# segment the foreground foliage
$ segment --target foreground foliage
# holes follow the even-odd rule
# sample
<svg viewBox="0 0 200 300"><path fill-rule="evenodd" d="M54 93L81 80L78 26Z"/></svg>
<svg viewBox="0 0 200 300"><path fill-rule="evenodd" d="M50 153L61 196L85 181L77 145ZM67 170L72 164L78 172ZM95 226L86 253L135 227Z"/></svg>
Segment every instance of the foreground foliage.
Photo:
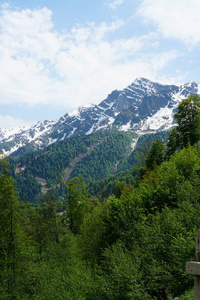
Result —
<svg viewBox="0 0 200 300"><path fill-rule="evenodd" d="M152 145L142 165L138 165L126 176L121 174L114 178L112 183L107 182L106 193L102 193L90 195L83 178L75 177L64 184L65 194L65 207L61 206L56 193L57 189L50 189L43 198L41 204L33 205L28 202L24 203L19 201L13 179L8 170L6 162L1 162L0 171L0 299L38 299L47 300L51 299L82 300L148 300L152 299L156 300L191 299L193 278L185 273L185 263L190 260L194 260L196 231L199 227L200 209L200 147L195 143L187 143L187 148L179 144L178 150L166 155L163 142L156 140ZM98 186L104 191L104 181Z"/></svg>
<svg viewBox="0 0 200 300"><path fill-rule="evenodd" d="M89 195L83 179L75 178L68 183L66 195L68 210L59 215L59 205L52 189L45 197L42 205L34 206L18 202L15 195L13 181L9 174L2 171L0 178L1 182L1 199L2 203L1 224L1 262L0 275L2 279L0 287L2 299L127 299L169 299L182 294L193 285L193 280L190 276L185 274L185 262L194 258L195 239L196 231L199 226L199 218L200 204L199 200L200 188L199 184L200 176L200 153L197 146L191 146L182 150L160 165L146 171L137 188L122 184L120 193L110 196L102 201Z"/></svg>

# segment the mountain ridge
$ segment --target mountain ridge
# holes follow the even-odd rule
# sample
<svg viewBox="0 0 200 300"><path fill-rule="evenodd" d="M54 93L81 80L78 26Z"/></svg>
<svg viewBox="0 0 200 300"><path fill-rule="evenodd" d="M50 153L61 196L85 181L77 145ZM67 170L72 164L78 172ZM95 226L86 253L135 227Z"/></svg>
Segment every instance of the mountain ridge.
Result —
<svg viewBox="0 0 200 300"><path fill-rule="evenodd" d="M114 90L102 101L98 104L93 104L89 106L80 107L76 110L62 116L56 121L51 121L47 120L38 122L32 126L21 128L4 128L0 129L0 148L6 156L26 145L31 151L44 148L53 143L64 140L72 136L88 135L102 129L106 129L111 127L115 127L120 131L134 131L140 135L146 133L151 133L170 129L173 125L173 115L180 101L191 94L200 94L200 85L192 81L179 86L173 85L166 85L151 81L144 78L137 78L127 87L122 90Z"/></svg>

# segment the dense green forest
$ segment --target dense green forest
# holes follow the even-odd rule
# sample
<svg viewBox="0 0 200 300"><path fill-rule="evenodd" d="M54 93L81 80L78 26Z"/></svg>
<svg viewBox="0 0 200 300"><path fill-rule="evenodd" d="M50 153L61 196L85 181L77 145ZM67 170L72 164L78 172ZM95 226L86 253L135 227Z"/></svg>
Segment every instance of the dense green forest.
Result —
<svg viewBox="0 0 200 300"><path fill-rule="evenodd" d="M176 115L178 126L170 132L167 142L157 139L152 144L143 160L143 164L134 164L133 169L118 174L109 180L96 183L103 190L107 190L107 195L90 193L83 177L73 177L67 182L62 182L65 193L64 207L60 202L55 188L50 188L42 200L42 204L32 204L28 202L19 201L14 180L12 176L13 166L11 161L9 170L9 164L5 161L1 160L0 185L0 299L29 299L104 300L146 300L151 299L170 300L174 299L187 300L192 299L193 276L185 274L185 262L195 258L195 240L196 232L199 227L200 212L200 149L198 144L200 128L200 106L198 97L192 96L182 102ZM109 183L112 187L109 193Z"/></svg>
<svg viewBox="0 0 200 300"><path fill-rule="evenodd" d="M12 175L15 179L16 185L20 192L19 196L21 201L40 202L41 196L42 184L45 185L45 189L55 186L56 183L61 180L67 181L71 178L78 176L83 176L88 184L97 180L107 178L115 173L115 166L121 164L129 155L132 152L131 145L133 141L137 136L134 132L126 133L113 130L108 130L106 131L101 131L89 136L74 137L51 145L43 150L39 151L17 158L15 153L13 156L9 157L10 167L12 170ZM61 189L59 194L63 195L63 190ZM130 169L132 165L130 164Z"/></svg>
<svg viewBox="0 0 200 300"><path fill-rule="evenodd" d="M8 158L16 186L19 190L19 196L20 200L35 203L41 202L41 193L46 192L48 188L53 187L61 180L66 181L76 176L80 176L84 177L86 182L89 186L89 189L92 194L100 193L103 184L105 192L102 193L106 195L113 192L114 182L124 180L128 183L133 183L132 170L133 165L143 165L145 156L155 139L166 140L169 134L168 132L159 132L156 134L150 134L142 135L138 140L134 152L131 146L138 136L133 132L119 132L115 130L98 132L89 136L74 137L51 145L44 150L37 151L24 156L20 157L15 153ZM62 185L57 191L61 199L65 194ZM131 177L127 174L131 173Z"/></svg>

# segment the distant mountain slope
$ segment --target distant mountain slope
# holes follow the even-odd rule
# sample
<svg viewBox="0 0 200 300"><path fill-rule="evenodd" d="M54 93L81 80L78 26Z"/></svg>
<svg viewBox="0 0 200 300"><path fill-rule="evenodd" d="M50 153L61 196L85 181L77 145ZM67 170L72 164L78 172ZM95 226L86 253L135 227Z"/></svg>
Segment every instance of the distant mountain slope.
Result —
<svg viewBox="0 0 200 300"><path fill-rule="evenodd" d="M72 137L64 141L57 142L43 149L21 157L17 159L9 158L10 166L18 188L20 192L20 199L26 201L34 201L34 198L40 194L40 190L45 193L48 188L54 186L55 182L66 181L75 176L80 176L84 177L87 183L97 180L109 177L116 172L119 164L131 154L134 148L137 137L135 133L129 132L120 132L116 130L102 130L87 136ZM42 184L39 188L38 184Z"/></svg>
<svg viewBox="0 0 200 300"><path fill-rule="evenodd" d="M19 192L20 200L32 202L37 202L40 198L41 193L46 193L50 187L55 187L55 183L66 182L75 176L84 177L86 183L90 185L91 190L99 195L101 191L101 184L103 179L110 186L105 189L110 191L114 186L113 183L118 179L127 181L132 173L133 169L143 165L145 156L148 152L153 142L156 138L163 140L167 140L168 132L161 131L155 134L145 134L139 137L133 132L122 132L115 130L99 130L98 132L88 135L76 137L72 137L64 141L57 142L50 145L44 149L36 151L16 159L11 156L7 158ZM64 189L57 188L59 195L64 195ZM121 178L119 175L119 171L124 171Z"/></svg>
<svg viewBox="0 0 200 300"><path fill-rule="evenodd" d="M30 151L37 149L42 149L55 142L64 140L72 136L88 135L100 129L112 128L114 127L121 131L136 131L139 135L150 132L155 132L171 128L173 123L173 114L180 100L191 94L200 94L200 85L194 82L190 82L180 86L172 85L164 85L142 78L138 78L130 85L122 91L115 90L104 100L98 105L92 105L89 107L81 107L77 110L71 113L67 113L57 121L47 121L39 122L35 125L27 128L0 129L0 149L4 151L7 155L17 150L17 155L23 155ZM28 147L20 149L24 146Z"/></svg>

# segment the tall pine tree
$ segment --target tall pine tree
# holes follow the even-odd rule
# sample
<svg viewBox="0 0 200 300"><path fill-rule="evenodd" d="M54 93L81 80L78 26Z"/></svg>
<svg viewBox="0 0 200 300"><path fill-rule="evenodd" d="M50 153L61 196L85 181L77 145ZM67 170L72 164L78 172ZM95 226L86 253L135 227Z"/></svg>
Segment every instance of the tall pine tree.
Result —
<svg viewBox="0 0 200 300"><path fill-rule="evenodd" d="M14 300L13 292L14 293L16 278L16 270L18 250L17 241L18 237L19 227L17 215L17 207L18 203L13 178L9 174L7 166L7 162L1 160L0 165L0 221L0 280L2 284L1 289L10 296L13 296Z"/></svg>

